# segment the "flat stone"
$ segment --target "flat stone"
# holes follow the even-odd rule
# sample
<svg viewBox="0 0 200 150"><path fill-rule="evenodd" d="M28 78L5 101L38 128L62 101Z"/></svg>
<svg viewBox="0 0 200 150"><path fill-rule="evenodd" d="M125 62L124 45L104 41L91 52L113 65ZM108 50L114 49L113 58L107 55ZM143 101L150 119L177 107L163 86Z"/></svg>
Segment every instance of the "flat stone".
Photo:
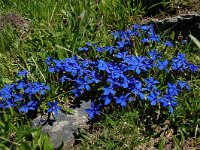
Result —
<svg viewBox="0 0 200 150"><path fill-rule="evenodd" d="M194 36L198 39L200 40L200 12L190 12L192 13L184 14L180 14L176 16L169 17L163 18L165 19L161 19L155 18L157 19L152 18L150 22L154 23L157 31L166 33L170 33L174 32L175 34L175 38L177 38L179 36L180 32L184 39L187 38L185 39L190 38L187 36L191 34Z"/></svg>
<svg viewBox="0 0 200 150"><path fill-rule="evenodd" d="M35 127L42 127L42 129L44 132L49 134L51 139L54 144L54 147L57 148L62 144L62 140L64 143L64 145L70 145L74 144L75 139L74 134L77 133L79 128L81 128L85 127L87 122L88 122L88 116L85 110L91 107L91 103L90 101L88 102L84 102L79 106L81 107L72 109L73 113L74 114L66 114L60 111L57 116L56 115L54 119L52 115L49 120L48 122L48 116L47 114L38 116L37 118L32 121L32 126Z"/></svg>

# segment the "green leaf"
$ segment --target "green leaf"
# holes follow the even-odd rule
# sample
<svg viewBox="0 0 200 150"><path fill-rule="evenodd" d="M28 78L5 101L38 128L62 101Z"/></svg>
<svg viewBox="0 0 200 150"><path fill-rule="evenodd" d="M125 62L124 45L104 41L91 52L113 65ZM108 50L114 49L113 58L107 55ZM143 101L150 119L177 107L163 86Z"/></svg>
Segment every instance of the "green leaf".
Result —
<svg viewBox="0 0 200 150"><path fill-rule="evenodd" d="M4 129L5 125L1 120L0 123L0 127L1 125Z"/></svg>
<svg viewBox="0 0 200 150"><path fill-rule="evenodd" d="M1 143L0 144L0 149L6 150L10 150L8 147Z"/></svg>
<svg viewBox="0 0 200 150"><path fill-rule="evenodd" d="M161 135L161 139L162 139L159 145L158 150L163 150L163 147L166 141L167 141L166 137L162 136Z"/></svg>
<svg viewBox="0 0 200 150"><path fill-rule="evenodd" d="M27 143L29 142L23 142L22 144L21 142L20 150L31 150L31 148L29 144Z"/></svg>
<svg viewBox="0 0 200 150"><path fill-rule="evenodd" d="M8 78L3 78L2 81L3 83L8 84L13 83L13 81Z"/></svg>
<svg viewBox="0 0 200 150"><path fill-rule="evenodd" d="M192 39L192 40L198 47L200 50L200 41L198 39L191 35L188 36Z"/></svg>

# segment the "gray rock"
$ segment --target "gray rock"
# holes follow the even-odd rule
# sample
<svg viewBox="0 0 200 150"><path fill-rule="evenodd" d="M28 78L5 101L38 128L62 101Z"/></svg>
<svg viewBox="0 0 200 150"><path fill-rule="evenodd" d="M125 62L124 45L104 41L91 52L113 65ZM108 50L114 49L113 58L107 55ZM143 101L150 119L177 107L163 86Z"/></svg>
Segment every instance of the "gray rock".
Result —
<svg viewBox="0 0 200 150"><path fill-rule="evenodd" d="M74 133L78 132L78 128L82 128L85 127L88 120L88 116L85 110L91 107L91 103L90 101L88 102L83 102L80 106L80 108L71 109L73 110L73 114L67 114L60 112L54 119L51 115L50 119L51 120L47 122L48 115L39 116L35 119L32 122L33 127L42 127L42 130L47 133L49 134L51 139L54 144L55 148L58 148L60 144L61 146L62 140L64 143L64 145L71 145L75 142Z"/></svg>
<svg viewBox="0 0 200 150"><path fill-rule="evenodd" d="M175 38L177 38L179 36L180 32L184 39L189 37L187 36L191 34L194 36L198 39L200 40L200 12L190 12L192 13L184 14L180 14L176 16L168 17L167 17L163 19L152 19L151 22L155 23L156 30L161 32L164 33L169 33L169 34L173 32L175 33Z"/></svg>

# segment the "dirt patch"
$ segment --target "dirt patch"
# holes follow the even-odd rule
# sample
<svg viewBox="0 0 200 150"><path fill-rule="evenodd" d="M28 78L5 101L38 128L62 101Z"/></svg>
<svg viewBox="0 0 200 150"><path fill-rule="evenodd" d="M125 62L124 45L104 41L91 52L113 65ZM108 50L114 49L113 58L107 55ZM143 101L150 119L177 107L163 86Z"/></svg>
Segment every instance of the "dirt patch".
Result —
<svg viewBox="0 0 200 150"><path fill-rule="evenodd" d="M0 29L2 29L7 25L9 24L16 28L24 29L29 27L30 25L30 21L29 21L18 14L13 12L9 13L5 15L0 15Z"/></svg>
<svg viewBox="0 0 200 150"><path fill-rule="evenodd" d="M185 7L185 10L180 9L180 11L189 11L187 10L191 11L200 12L200 1L198 0L175 0L175 4L179 5L179 8L181 8L181 6Z"/></svg>

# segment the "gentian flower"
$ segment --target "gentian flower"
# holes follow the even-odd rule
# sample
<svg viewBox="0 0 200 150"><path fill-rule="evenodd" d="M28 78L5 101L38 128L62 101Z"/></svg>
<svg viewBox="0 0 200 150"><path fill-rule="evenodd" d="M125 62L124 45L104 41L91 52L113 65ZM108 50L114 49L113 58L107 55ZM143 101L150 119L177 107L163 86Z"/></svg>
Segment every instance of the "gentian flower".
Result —
<svg viewBox="0 0 200 150"><path fill-rule="evenodd" d="M30 73L26 70L23 70L18 72L18 76L21 77L27 76L28 73Z"/></svg>
<svg viewBox="0 0 200 150"><path fill-rule="evenodd" d="M118 41L117 44L118 44L117 48L121 49L125 48L125 42L123 41Z"/></svg>
<svg viewBox="0 0 200 150"><path fill-rule="evenodd" d="M152 35L148 38L153 42L158 42L159 44L160 40L159 36L153 33L151 33Z"/></svg>
<svg viewBox="0 0 200 150"><path fill-rule="evenodd" d="M64 77L63 75L60 79L61 83L64 83L66 81L71 81L71 79L64 75Z"/></svg>
<svg viewBox="0 0 200 150"><path fill-rule="evenodd" d="M183 71L187 69L188 62L187 62L185 58L185 54L179 53L178 53L177 57L173 58L172 61L172 69L175 70L179 70Z"/></svg>
<svg viewBox="0 0 200 150"><path fill-rule="evenodd" d="M100 99L104 101L104 105L106 105L110 104L113 97L110 93L109 95L104 95L101 97L102 98Z"/></svg>
<svg viewBox="0 0 200 150"><path fill-rule="evenodd" d="M52 113L52 112L56 114L54 115L57 115L59 110L61 110L61 108L62 107L58 106L57 107L58 101L54 101L56 102L48 102L49 109L47 111L48 113Z"/></svg>
<svg viewBox="0 0 200 150"><path fill-rule="evenodd" d="M5 101L4 102L3 108L9 108L17 106L16 105L13 99L10 98Z"/></svg>
<svg viewBox="0 0 200 150"><path fill-rule="evenodd" d="M181 91L183 88L187 88L185 89L190 90L190 87L186 82L182 81L179 80L178 83L178 87L180 87Z"/></svg>
<svg viewBox="0 0 200 150"><path fill-rule="evenodd" d="M26 87L27 83L25 79L18 81L18 86L17 84L16 89L24 89Z"/></svg>
<svg viewBox="0 0 200 150"><path fill-rule="evenodd" d="M168 90L165 95L161 98L159 100L161 104L161 106L167 107L168 105L170 109L170 113L173 113L174 110L173 107L178 105L177 101L176 103L176 97L175 99L174 95L170 94Z"/></svg>
<svg viewBox="0 0 200 150"><path fill-rule="evenodd" d="M148 90L154 89L158 89L157 88L155 85L159 83L156 79L155 81L154 78L150 77L151 78L144 79L144 83L145 82L147 86L146 86Z"/></svg>
<svg viewBox="0 0 200 150"><path fill-rule="evenodd" d="M37 109L37 105L38 105L37 101L33 100L30 101L26 104L22 105L19 109L20 112L28 113L29 110L36 110Z"/></svg>
<svg viewBox="0 0 200 150"><path fill-rule="evenodd" d="M158 52L154 49L154 50L149 51L146 53L150 56L151 60L155 61L157 59L161 58L161 57Z"/></svg>
<svg viewBox="0 0 200 150"><path fill-rule="evenodd" d="M102 53L104 50L104 48L100 47L97 46L96 49L97 52Z"/></svg>
<svg viewBox="0 0 200 150"><path fill-rule="evenodd" d="M87 77L89 76L84 76L84 78L82 79L78 78L75 82L79 85L78 86L77 88L82 90L83 89L87 89L85 90L90 91L90 84L94 82Z"/></svg>
<svg viewBox="0 0 200 150"><path fill-rule="evenodd" d="M168 87L167 90L170 95L175 96L173 95L178 95L179 91L179 89L178 89L176 84L168 83Z"/></svg>
<svg viewBox="0 0 200 150"><path fill-rule="evenodd" d="M126 57L126 56L128 53L128 51L124 51L126 52L118 52L116 55L117 58L122 58Z"/></svg>
<svg viewBox="0 0 200 150"><path fill-rule="evenodd" d="M117 49L113 46L108 46L104 48L106 49L105 50L109 52L111 54Z"/></svg>
<svg viewBox="0 0 200 150"><path fill-rule="evenodd" d="M166 41L165 40L164 45L169 47L173 47L173 45L171 41Z"/></svg>
<svg viewBox="0 0 200 150"><path fill-rule="evenodd" d="M149 39L148 38L145 38L141 39L141 42L144 43L148 43L149 41Z"/></svg>
<svg viewBox="0 0 200 150"><path fill-rule="evenodd" d="M141 70L146 71L147 71L147 69L145 63L146 59L145 58L141 56L135 57L134 56L130 58L130 61L126 62L128 61L123 61L126 63L128 63L128 70L135 70L137 74L140 74L141 72Z"/></svg>
<svg viewBox="0 0 200 150"><path fill-rule="evenodd" d="M197 71L199 67L194 65L195 64L189 64L189 67L190 71L195 72Z"/></svg>
<svg viewBox="0 0 200 150"><path fill-rule="evenodd" d="M82 47L77 49L80 51L88 51L88 47Z"/></svg>
<svg viewBox="0 0 200 150"><path fill-rule="evenodd" d="M130 93L125 94L127 95L123 95L123 94L118 97L115 97L116 101L116 103L122 105L120 106L125 107L127 105L127 101L131 101L134 99L130 97L129 98Z"/></svg>
<svg viewBox="0 0 200 150"><path fill-rule="evenodd" d="M103 89L102 87L103 92L104 90L103 95L109 95L110 94L115 95L116 91L114 89L114 85L112 84L108 85L110 86L105 86Z"/></svg>
<svg viewBox="0 0 200 150"><path fill-rule="evenodd" d="M158 97L160 94L160 92L156 91L152 91L147 97L147 99L151 102L151 106L152 104L153 106L157 104L159 100Z"/></svg>
<svg viewBox="0 0 200 150"><path fill-rule="evenodd" d="M11 98L14 90L15 90L16 86L15 84L7 84L1 89L0 94L0 96L5 99Z"/></svg>
<svg viewBox="0 0 200 150"><path fill-rule="evenodd" d="M163 60L165 61L158 60L156 65L154 66L157 66L159 70L166 70L168 73L169 71L167 68L168 64L168 60Z"/></svg>
<svg viewBox="0 0 200 150"><path fill-rule="evenodd" d="M84 90L82 89L72 89L71 92L74 93L75 97L79 97L80 95L84 93Z"/></svg>
<svg viewBox="0 0 200 150"><path fill-rule="evenodd" d="M136 87L133 87L132 92L136 95L140 96L140 97L143 101L144 97L144 93L143 95L142 90L143 92L142 83L141 81L136 81L134 85Z"/></svg>
<svg viewBox="0 0 200 150"><path fill-rule="evenodd" d="M86 111L88 114L90 119L94 118L94 115L99 115L100 113L100 111L99 110L102 105L100 104L99 103L96 107L94 103L95 102L91 102L91 108L90 109L86 109Z"/></svg>
<svg viewBox="0 0 200 150"><path fill-rule="evenodd" d="M98 69L103 71L108 70L108 63L103 60L98 60Z"/></svg>

